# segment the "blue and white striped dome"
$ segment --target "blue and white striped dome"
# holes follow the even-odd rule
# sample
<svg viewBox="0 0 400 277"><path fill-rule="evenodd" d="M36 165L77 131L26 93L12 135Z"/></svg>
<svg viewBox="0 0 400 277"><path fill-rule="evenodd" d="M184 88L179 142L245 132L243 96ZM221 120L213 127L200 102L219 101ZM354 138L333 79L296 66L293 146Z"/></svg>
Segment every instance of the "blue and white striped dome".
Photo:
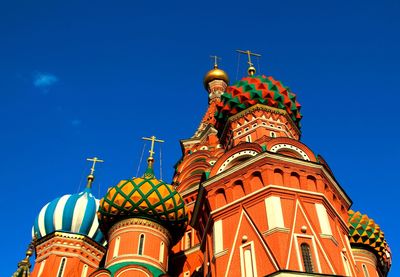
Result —
<svg viewBox="0 0 400 277"><path fill-rule="evenodd" d="M32 236L36 235L38 239L56 231L60 231L85 235L97 242L103 244L105 240L103 235L99 228L99 225L96 213L100 202L92 194L90 188L86 188L83 192L77 194L67 195L57 198L44 206L41 210L34 223L32 230Z"/></svg>

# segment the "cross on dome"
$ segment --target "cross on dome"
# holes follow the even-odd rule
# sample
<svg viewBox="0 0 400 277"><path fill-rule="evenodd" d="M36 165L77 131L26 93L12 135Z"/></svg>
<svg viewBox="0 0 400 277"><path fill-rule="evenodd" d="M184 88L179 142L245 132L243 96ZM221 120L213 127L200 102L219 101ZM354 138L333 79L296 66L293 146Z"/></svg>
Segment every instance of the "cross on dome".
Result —
<svg viewBox="0 0 400 277"><path fill-rule="evenodd" d="M146 140L151 141L151 149L149 151L149 155L150 153L149 159L153 159L154 149L155 142L163 143L165 141L156 138L155 136L151 136L150 138L146 137L142 137L143 140Z"/></svg>
<svg viewBox="0 0 400 277"><path fill-rule="evenodd" d="M249 50L243 51L245 50L235 50L240 54L246 54L248 57L248 62L249 66L248 71L249 75L252 76L255 74L256 70L251 60L251 56L260 57L261 57L261 55L256 53L254 53Z"/></svg>
<svg viewBox="0 0 400 277"><path fill-rule="evenodd" d="M92 163L92 166L90 170L90 173L87 178L88 179L87 188L91 188L93 180L94 180L94 175L96 163L102 163L105 161L95 157L93 158L88 158L85 160L93 162Z"/></svg>
<svg viewBox="0 0 400 277"><path fill-rule="evenodd" d="M212 58L214 61L214 68L218 68L218 60L221 60L222 58L215 55L211 55L210 58Z"/></svg>

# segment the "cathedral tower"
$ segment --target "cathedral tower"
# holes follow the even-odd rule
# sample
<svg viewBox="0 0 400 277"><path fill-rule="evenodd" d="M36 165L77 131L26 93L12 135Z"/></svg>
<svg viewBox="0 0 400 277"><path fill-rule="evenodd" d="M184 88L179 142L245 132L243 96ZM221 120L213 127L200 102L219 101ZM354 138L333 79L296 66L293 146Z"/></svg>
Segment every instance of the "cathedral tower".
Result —
<svg viewBox="0 0 400 277"><path fill-rule="evenodd" d="M167 274L168 268L168 257L170 249L180 238L187 223L186 207L181 197L174 187L155 178L153 167L154 160L153 155L154 142L159 141L154 136L148 139L152 141L147 170L142 177L121 181L115 186L109 189L106 195L101 199L98 214L101 228L107 236L108 246L104 267L91 276L95 277L112 276L133 276L156 277Z"/></svg>
<svg viewBox="0 0 400 277"><path fill-rule="evenodd" d="M334 276L363 276L363 266L359 263L366 255L349 242L348 211L352 203L350 198L339 184L324 159L300 141L301 133L301 107L295 94L281 82L270 76L257 75L251 60L252 56L260 56L249 51L238 51L247 55L249 64L248 75L219 93L210 101L206 115L194 136L181 142L183 154L177 165L174 180L188 207L191 220L180 246L175 246L172 260L179 265L180 272L175 273L180 276L298 276L304 273ZM391 253L385 252L386 269L381 270L377 260L368 270L369 276L386 276ZM211 94L212 81L206 86ZM227 77L217 82L226 84Z"/></svg>
<svg viewBox="0 0 400 277"><path fill-rule="evenodd" d="M105 252L104 241L104 236L100 230L96 214L100 202L92 195L91 189L94 178L94 167L97 162L103 162L97 158L87 159L94 162L91 171L87 178L88 180L85 190L77 194L67 195L57 198L45 205L41 210L35 221L32 232L35 243L35 249L36 257L34 269L32 273L32 277L61 276L78 276L85 277L98 268Z"/></svg>

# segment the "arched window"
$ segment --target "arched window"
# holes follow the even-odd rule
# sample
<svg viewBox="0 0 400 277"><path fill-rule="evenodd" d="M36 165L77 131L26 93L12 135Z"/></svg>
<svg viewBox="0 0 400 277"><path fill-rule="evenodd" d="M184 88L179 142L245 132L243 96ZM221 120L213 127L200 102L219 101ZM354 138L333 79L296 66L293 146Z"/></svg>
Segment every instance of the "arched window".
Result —
<svg viewBox="0 0 400 277"><path fill-rule="evenodd" d="M315 177L311 176L307 176L307 189L312 191L316 191L317 189L316 185L316 181Z"/></svg>
<svg viewBox="0 0 400 277"><path fill-rule="evenodd" d="M160 246L159 257L159 262L162 263L164 262L164 250L165 252L164 248L165 250L164 242L160 242Z"/></svg>
<svg viewBox="0 0 400 277"><path fill-rule="evenodd" d="M246 142L252 142L252 138L251 135L247 135L246 138Z"/></svg>
<svg viewBox="0 0 400 277"><path fill-rule="evenodd" d="M65 267L67 259L68 258L64 257L61 260L61 261L57 275L57 277L62 277L64 275Z"/></svg>
<svg viewBox="0 0 400 277"><path fill-rule="evenodd" d="M243 186L243 182L240 180L238 180L233 183L233 187L232 191L233 197L234 200L242 198L245 195Z"/></svg>
<svg viewBox="0 0 400 277"><path fill-rule="evenodd" d="M274 185L283 185L283 172L279 169L275 169L274 172L274 176L273 181L274 179Z"/></svg>
<svg viewBox="0 0 400 277"><path fill-rule="evenodd" d="M226 198L224 188L223 190L222 188L217 190L215 196L215 200L216 208L218 208L224 206L226 203Z"/></svg>
<svg viewBox="0 0 400 277"><path fill-rule="evenodd" d="M46 263L46 260L43 260L40 264L39 272L38 273L38 277L41 277Z"/></svg>
<svg viewBox="0 0 400 277"><path fill-rule="evenodd" d="M88 270L88 266L86 263L83 267L83 268L82 272L81 277L86 277L87 275Z"/></svg>
<svg viewBox="0 0 400 277"><path fill-rule="evenodd" d="M290 186L296 188L300 188L300 178L299 174L295 173L297 172L292 172L290 176Z"/></svg>
<svg viewBox="0 0 400 277"><path fill-rule="evenodd" d="M113 252L113 258L116 258L118 255L120 243L120 237L118 236L115 241Z"/></svg>
<svg viewBox="0 0 400 277"><path fill-rule="evenodd" d="M144 234L141 234L139 238L138 254L139 255L143 255L144 241L144 236L145 238Z"/></svg>
<svg viewBox="0 0 400 277"><path fill-rule="evenodd" d="M363 272L364 270L364 275L365 277L369 277L370 276L367 268L365 264L362 264Z"/></svg>
<svg viewBox="0 0 400 277"><path fill-rule="evenodd" d="M314 273L312 261L311 252L309 245L305 243L302 243L301 246L301 251L304 265L306 273Z"/></svg>
<svg viewBox="0 0 400 277"><path fill-rule="evenodd" d="M263 187L263 183L262 179L261 174L260 172L255 172L251 175L250 184L251 190L254 191L261 189Z"/></svg>

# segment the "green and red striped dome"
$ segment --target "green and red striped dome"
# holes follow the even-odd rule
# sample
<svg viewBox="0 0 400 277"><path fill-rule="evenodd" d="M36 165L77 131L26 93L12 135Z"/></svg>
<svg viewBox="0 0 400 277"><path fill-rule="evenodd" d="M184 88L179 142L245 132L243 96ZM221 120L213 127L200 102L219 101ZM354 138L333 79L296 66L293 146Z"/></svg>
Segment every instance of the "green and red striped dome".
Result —
<svg viewBox="0 0 400 277"><path fill-rule="evenodd" d="M296 96L288 87L284 86L281 82L269 77L263 75L261 76L254 76L244 77L233 85L228 87L226 92L221 97L221 103L217 106L216 119L220 122L225 122L230 117L256 104L261 104L280 109L285 110L297 126L300 127L300 121L302 117L300 111L301 105L296 100Z"/></svg>

